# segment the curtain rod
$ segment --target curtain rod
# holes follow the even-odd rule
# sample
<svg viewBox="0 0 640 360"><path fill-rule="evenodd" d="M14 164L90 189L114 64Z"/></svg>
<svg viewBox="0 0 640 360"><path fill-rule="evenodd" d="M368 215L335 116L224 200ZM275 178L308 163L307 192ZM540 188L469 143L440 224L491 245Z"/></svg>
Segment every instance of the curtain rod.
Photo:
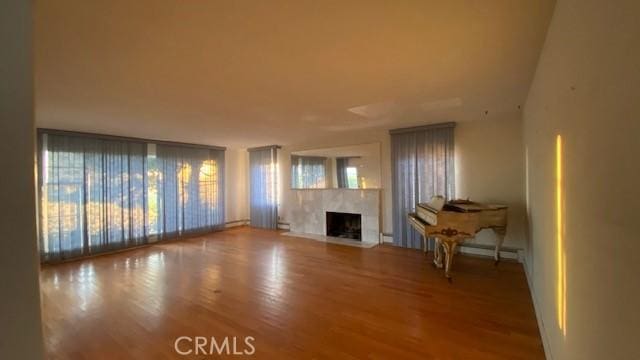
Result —
<svg viewBox="0 0 640 360"><path fill-rule="evenodd" d="M414 132L430 130L436 129L447 128L454 128L457 124L454 122L447 122L445 123L441 123L418 126L405 128L393 129L389 130L389 134L398 134Z"/></svg>
<svg viewBox="0 0 640 360"><path fill-rule="evenodd" d="M163 145L176 146L211 149L212 150L220 150L225 151L227 147L191 143L187 143L141 138L121 136L115 135L101 134L54 129L44 128L38 128L37 130L38 134L64 135L71 136L92 138L96 139L111 140L123 141L138 142L151 143Z"/></svg>
<svg viewBox="0 0 640 360"><path fill-rule="evenodd" d="M274 149L279 149L282 147L279 145L269 145L265 146L263 146L257 147L249 148L246 150L250 152L254 151L257 151L271 149L276 148Z"/></svg>

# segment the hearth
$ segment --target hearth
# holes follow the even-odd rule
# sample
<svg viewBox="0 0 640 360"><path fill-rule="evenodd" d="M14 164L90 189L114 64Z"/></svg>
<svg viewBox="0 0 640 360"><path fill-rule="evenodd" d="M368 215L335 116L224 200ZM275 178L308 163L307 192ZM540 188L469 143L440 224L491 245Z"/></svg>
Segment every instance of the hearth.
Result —
<svg viewBox="0 0 640 360"><path fill-rule="evenodd" d="M326 212L326 235L330 236L362 241L361 222L361 215L359 214L335 212Z"/></svg>

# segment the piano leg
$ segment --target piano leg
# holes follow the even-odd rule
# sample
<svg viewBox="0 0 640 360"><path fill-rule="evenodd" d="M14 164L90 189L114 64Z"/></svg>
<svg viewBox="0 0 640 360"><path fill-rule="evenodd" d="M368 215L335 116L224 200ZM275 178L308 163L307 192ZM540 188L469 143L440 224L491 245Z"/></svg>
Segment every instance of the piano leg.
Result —
<svg viewBox="0 0 640 360"><path fill-rule="evenodd" d="M426 235L422 237L423 243L423 252L426 254L428 252L427 247L428 239Z"/></svg>
<svg viewBox="0 0 640 360"><path fill-rule="evenodd" d="M457 242L455 241L443 241L442 243L444 248L445 256L445 277L450 280L451 278L450 272L452 265L453 259L457 246Z"/></svg>
<svg viewBox="0 0 640 360"><path fill-rule="evenodd" d="M436 236L435 240L434 259L434 264L437 268L441 268L443 267L442 254L442 242L439 237L438 239Z"/></svg>
<svg viewBox="0 0 640 360"><path fill-rule="evenodd" d="M500 252L501 246L504 240L506 233L505 229L493 229L494 232L496 237L496 245L494 253L495 265L499 264L500 258Z"/></svg>

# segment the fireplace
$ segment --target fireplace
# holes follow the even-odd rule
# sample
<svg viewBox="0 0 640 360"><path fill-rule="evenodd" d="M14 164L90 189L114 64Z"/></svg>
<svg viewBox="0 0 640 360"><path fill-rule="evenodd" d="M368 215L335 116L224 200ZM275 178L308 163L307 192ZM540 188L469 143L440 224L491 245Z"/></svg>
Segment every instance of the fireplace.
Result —
<svg viewBox="0 0 640 360"><path fill-rule="evenodd" d="M361 215L359 214L332 212L326 212L326 235L330 236L362 241L361 224Z"/></svg>

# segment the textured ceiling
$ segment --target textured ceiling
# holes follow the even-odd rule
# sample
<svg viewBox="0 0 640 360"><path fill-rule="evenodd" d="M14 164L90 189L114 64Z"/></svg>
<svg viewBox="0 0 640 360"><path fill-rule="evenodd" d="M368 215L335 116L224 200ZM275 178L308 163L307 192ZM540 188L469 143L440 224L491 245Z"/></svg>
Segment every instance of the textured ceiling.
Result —
<svg viewBox="0 0 640 360"><path fill-rule="evenodd" d="M36 70L36 121L38 126L238 147L299 143L312 138L372 129L376 130L443 121L474 121L487 117L517 114L528 90L554 4L552 0L325 1L101 0L38 0L36 4L35 56Z"/></svg>

